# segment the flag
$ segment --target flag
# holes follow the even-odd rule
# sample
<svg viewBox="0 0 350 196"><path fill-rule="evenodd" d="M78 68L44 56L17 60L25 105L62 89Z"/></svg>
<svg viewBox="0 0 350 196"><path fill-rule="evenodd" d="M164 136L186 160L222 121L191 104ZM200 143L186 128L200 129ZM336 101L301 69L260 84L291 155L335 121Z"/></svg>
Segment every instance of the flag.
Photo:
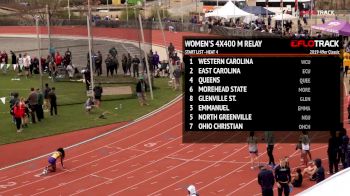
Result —
<svg viewBox="0 0 350 196"><path fill-rule="evenodd" d="M0 99L3 104L5 104L6 100L6 97L1 97Z"/></svg>

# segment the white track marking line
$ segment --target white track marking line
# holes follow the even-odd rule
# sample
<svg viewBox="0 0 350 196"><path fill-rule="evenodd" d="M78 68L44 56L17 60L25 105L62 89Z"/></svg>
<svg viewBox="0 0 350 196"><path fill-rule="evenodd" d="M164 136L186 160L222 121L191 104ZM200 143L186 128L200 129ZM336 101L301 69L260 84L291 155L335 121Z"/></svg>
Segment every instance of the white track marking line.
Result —
<svg viewBox="0 0 350 196"><path fill-rule="evenodd" d="M231 195L238 191L239 190L247 186L258 179L255 178L254 179L250 181L244 185L229 193L226 195ZM317 136L318 132L316 132L311 138L311 139ZM295 151L290 155L293 156L299 151ZM292 170L294 168L291 168L291 172ZM312 151L314 150L309 150Z"/></svg>
<svg viewBox="0 0 350 196"><path fill-rule="evenodd" d="M159 136L167 132L172 130L176 127L182 124L183 123L180 123L173 127L152 137L142 141L138 143L133 145L134 146L141 144L149 140ZM73 169L76 169L92 163L103 159L119 153L122 152L126 151L124 150L120 150L115 153L107 155L107 156L100 158L90 162L88 162L79 166ZM16 187L12 189L11 189L1 192L0 193L4 193L9 191L19 189L17 188L25 187L23 186L18 186L20 187ZM64 174L66 172L63 172L56 174L49 177L49 178ZM33 181L35 182L29 183L32 184L43 180L45 179L40 179L42 180ZM111 144L108 144L105 146L109 145ZM119 162L118 164L120 164ZM29 185L28 183L27 185Z"/></svg>
<svg viewBox="0 0 350 196"><path fill-rule="evenodd" d="M212 164L200 170L197 170L197 172L190 175L188 175L184 178L181 179L176 182L166 186L167 187L162 187L162 189L157 190L157 191L147 195L150 195L155 194L160 192L161 191L170 187L184 180L189 178L190 177L198 174L202 172L202 171L206 171L209 168L217 164L218 163L212 163ZM243 145L241 148L224 157L219 160L220 161L227 159L227 158L232 156L239 152L247 147L247 145ZM219 178L222 176L217 177Z"/></svg>
<svg viewBox="0 0 350 196"><path fill-rule="evenodd" d="M109 195L110 196L115 195L119 193L129 189L130 188L134 186L139 185L152 179L170 171L174 170L174 169L179 167L185 164L191 162L189 161L182 163L170 169L164 171L156 175L144 180L137 183L131 186L125 188L114 193ZM191 160L193 160L208 153L209 152L223 145L225 143L220 143L222 144L216 145L208 150L192 158ZM226 140L227 141L228 141L239 134L241 133L239 132L237 133Z"/></svg>
<svg viewBox="0 0 350 196"><path fill-rule="evenodd" d="M99 150L108 146L125 140L126 139L136 135L140 133L142 133L164 122L166 123L168 120L183 112L179 112L175 114L166 119L163 120L151 126L146 128L139 132L137 132L124 138L113 142L102 146L93 150L80 154L77 156L72 157L66 160L67 161L73 160L74 159L78 157L80 157L95 151ZM2 180L0 180L0 182L6 181L12 179L19 177L20 177L29 173L34 173L43 169L41 168L29 172L12 177ZM38 157L22 163L23 164L27 162L33 161L43 157ZM5 168L0 169L0 171L11 168L10 166ZM14 167L18 165L16 164L12 166ZM43 156L47 157L49 154ZM146 141L148 140L143 140Z"/></svg>
<svg viewBox="0 0 350 196"><path fill-rule="evenodd" d="M230 172L229 172L223 176L220 177L220 178L213 181L207 184L199 189L198 188L198 192L199 190L207 187L210 186L210 185L215 183L229 175L236 172L242 168L248 165L249 165L249 163L245 163L247 164L244 164L241 166L235 169ZM291 133L290 131L282 140L281 142L285 141ZM260 157L268 152L266 150L263 154L262 152L258 157ZM281 143L277 143L276 145L275 143L275 147L280 144Z"/></svg>
<svg viewBox="0 0 350 196"><path fill-rule="evenodd" d="M162 157L158 159L159 160L152 161L148 164L134 170L132 170L122 175L118 176L112 179L115 180L122 177L139 170L155 163L161 161L165 159L165 157ZM183 148L181 148L178 150L168 155L170 155L175 154L194 145L195 144L191 144ZM87 191L91 189L95 188L103 184L101 182L100 184L96 184L96 185L91 187L87 189ZM206 137L202 139L204 140L206 138L211 136L213 134L206 136ZM177 138L176 139L183 137L181 136ZM71 194L74 195L76 194ZM171 170L170 168L169 170Z"/></svg>
<svg viewBox="0 0 350 196"><path fill-rule="evenodd" d="M118 176L112 179L114 180L118 178L120 178L124 176L139 170L155 163L161 161L165 159L167 157L161 157L161 158L155 161L150 161L150 163L134 170L128 172L120 176ZM176 154L181 151L185 149L189 148L195 144L189 144L191 145L187 145L187 146L168 155L166 156L170 156ZM101 183L99 184L98 184L89 188L90 189L86 189L89 190L95 188L103 184ZM209 135L204 138L202 138L202 140L206 139L206 138L211 136L212 135L214 134L211 134ZM239 132L236 134L235 135L239 134ZM171 167L173 168L176 166ZM175 178L178 177L177 175ZM169 170L171 170L170 168ZM74 195L73 193L72 195Z"/></svg>
<svg viewBox="0 0 350 196"><path fill-rule="evenodd" d="M107 170L121 164L129 161L153 151L153 150L148 151L150 152L143 153L133 157L133 158L128 159L121 162L116 163L118 164L110 165L109 167L99 170L96 171L87 175L81 177L65 183L65 185L67 185L74 182L78 181L87 177L90 175L99 173L100 172ZM51 190L61 187L62 186L57 186L44 190L46 191L39 192L32 195L37 195L48 191ZM157 147L158 148L164 147L163 146L173 142L176 140L172 140ZM169 132L171 130L178 126L182 125L182 123L181 123L176 126L168 129ZM83 191L85 191L91 189L91 187L90 187ZM177 139L181 137L183 136L179 136ZM116 178L112 178L113 181ZM164 134L165 132L161 133ZM136 144L134 145L139 145L137 144ZM122 175L127 175L125 174L124 174ZM130 171L129 173L131 173ZM103 184L102 182L101 184Z"/></svg>
<svg viewBox="0 0 350 196"><path fill-rule="evenodd" d="M89 139L67 147L65 148L68 149L73 148L92 141L123 129L131 126L143 120L151 117L169 108L181 100L183 95L182 94L172 100L161 107L141 117L134 120L129 123L118 128L112 129L112 130L94 137ZM50 155L50 152L49 154L45 154L28 160L24 161L8 166L1 168L0 167L0 171L1 171L30 162L43 158L44 158ZM145 131L146 130L141 131L137 133L141 133ZM179 113L173 114L175 115L182 112L177 112ZM163 122L162 120L158 123ZM73 158L75 157L70 158L72 159ZM66 159L69 160L71 160L70 159ZM80 156L75 156L78 157Z"/></svg>

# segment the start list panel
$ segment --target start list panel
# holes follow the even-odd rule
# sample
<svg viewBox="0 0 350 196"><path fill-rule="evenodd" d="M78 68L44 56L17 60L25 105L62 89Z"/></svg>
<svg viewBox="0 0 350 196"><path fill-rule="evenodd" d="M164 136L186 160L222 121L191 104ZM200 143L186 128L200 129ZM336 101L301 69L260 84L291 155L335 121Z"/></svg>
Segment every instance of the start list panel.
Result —
<svg viewBox="0 0 350 196"><path fill-rule="evenodd" d="M303 130L312 131L321 131L340 130L342 126L341 89L342 89L341 62L339 53L341 44L340 39L287 39L281 38L245 39L207 38L185 37L183 41L184 47L185 76L184 81L185 85L184 108L184 131L299 131Z"/></svg>

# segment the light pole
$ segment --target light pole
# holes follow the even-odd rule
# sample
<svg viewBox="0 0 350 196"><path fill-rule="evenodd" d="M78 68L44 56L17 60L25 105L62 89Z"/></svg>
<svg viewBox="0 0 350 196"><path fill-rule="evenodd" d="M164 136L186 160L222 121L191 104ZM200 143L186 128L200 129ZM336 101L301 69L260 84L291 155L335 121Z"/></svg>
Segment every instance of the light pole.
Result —
<svg viewBox="0 0 350 196"><path fill-rule="evenodd" d="M129 16L128 13L128 1L127 0L125 1L126 7L126 13L127 27L128 25Z"/></svg>
<svg viewBox="0 0 350 196"><path fill-rule="evenodd" d="M50 56L51 56L53 57L51 53L51 38L50 23L50 15L48 5L46 5L47 22L48 36L48 49Z"/></svg>
<svg viewBox="0 0 350 196"><path fill-rule="evenodd" d="M39 68L40 76L41 90L43 91L44 86L43 85L43 75L42 71L41 58L41 43L39 33L39 16L35 16L36 26L37 42L38 46L37 50L38 49L37 53L39 62Z"/></svg>
<svg viewBox="0 0 350 196"><path fill-rule="evenodd" d="M109 13L109 0L107 0L107 9Z"/></svg>
<svg viewBox="0 0 350 196"><path fill-rule="evenodd" d="M150 72L149 67L148 57L145 50L144 51L144 56L146 64L146 68L147 72L148 81L150 89L151 98L152 100L154 99L153 94L153 87L152 87L153 85L151 80L151 76ZM141 14L139 12L139 19L141 35L142 39L143 45L145 45L145 41L143 29L142 24Z"/></svg>
<svg viewBox="0 0 350 196"><path fill-rule="evenodd" d="M93 92L94 84L93 71L92 54L92 41L91 30L91 26L90 21L91 23L91 17L90 19L91 14L90 9L91 11L90 4L90 0L88 0L88 10L87 21L88 33L88 37L89 53L89 61L90 71L91 85L91 89Z"/></svg>
<svg viewBox="0 0 350 196"><path fill-rule="evenodd" d="M68 11L68 15L70 21L71 18L70 5L70 0L68 0L68 6L67 4Z"/></svg>

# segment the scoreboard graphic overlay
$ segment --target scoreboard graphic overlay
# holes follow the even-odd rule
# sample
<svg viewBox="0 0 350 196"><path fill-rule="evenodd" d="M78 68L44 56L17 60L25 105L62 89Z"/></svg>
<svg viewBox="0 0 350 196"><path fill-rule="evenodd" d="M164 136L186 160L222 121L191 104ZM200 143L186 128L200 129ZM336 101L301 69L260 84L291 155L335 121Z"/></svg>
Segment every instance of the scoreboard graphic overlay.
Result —
<svg viewBox="0 0 350 196"><path fill-rule="evenodd" d="M321 131L340 130L342 126L342 117L341 98L342 90L341 61L339 53L341 44L340 39L286 39L282 38L240 39L185 37L183 41L184 47L185 76L184 81L185 85L184 108L184 133L189 132L222 131L226 132L245 131Z"/></svg>

